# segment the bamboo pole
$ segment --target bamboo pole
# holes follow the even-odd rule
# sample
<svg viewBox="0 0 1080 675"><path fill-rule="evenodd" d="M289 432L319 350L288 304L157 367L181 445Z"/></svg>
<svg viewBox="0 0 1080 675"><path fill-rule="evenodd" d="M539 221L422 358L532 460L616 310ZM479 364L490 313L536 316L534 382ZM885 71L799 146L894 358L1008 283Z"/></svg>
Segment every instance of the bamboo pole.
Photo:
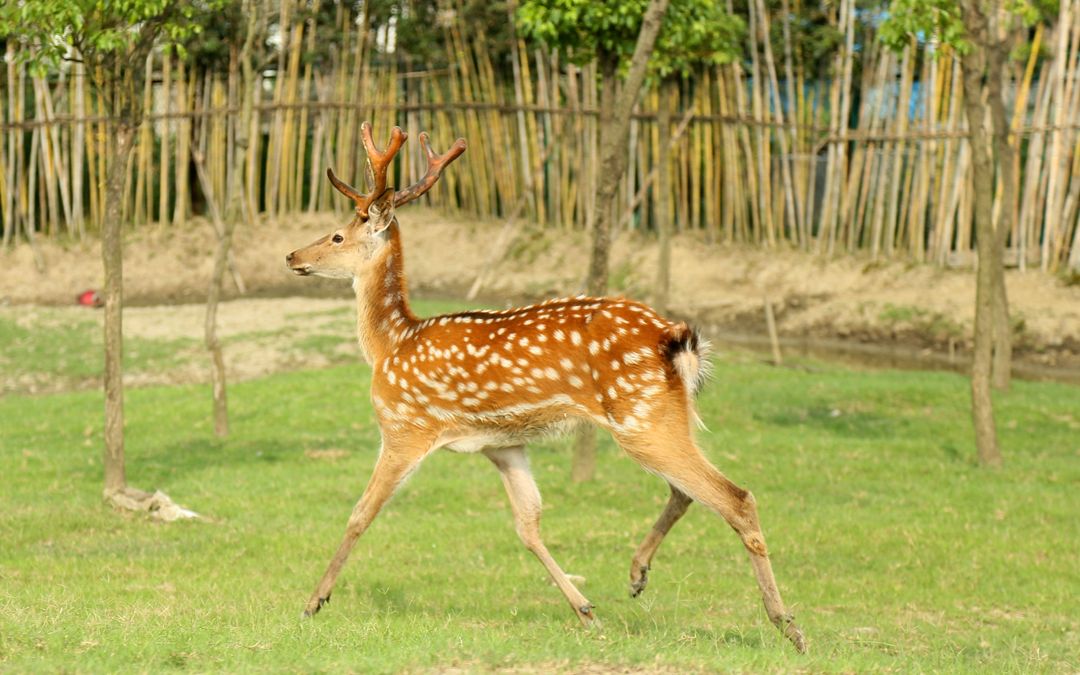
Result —
<svg viewBox="0 0 1080 675"><path fill-rule="evenodd" d="M1059 225L1060 209L1058 196L1060 179L1063 167L1063 157L1064 133L1059 127L1064 123L1066 112L1065 102L1067 93L1066 76L1070 39L1072 0L1061 0L1059 7L1055 52L1055 61L1061 63L1053 72L1054 129L1050 133L1049 157L1047 166L1048 174L1041 253L1041 269L1046 272L1052 267L1051 256L1051 245L1055 232Z"/></svg>
<svg viewBox="0 0 1080 675"><path fill-rule="evenodd" d="M771 183L767 131L763 125L755 125L754 157L756 157L757 183L757 207L763 230L759 234L759 241L769 246L776 245L776 233L770 205L771 197ZM761 30L758 26L760 19L755 1L749 4L749 43L751 58L750 82L751 90L751 112L754 120L759 121L764 118L761 68L758 43L761 38Z"/></svg>
<svg viewBox="0 0 1080 675"><path fill-rule="evenodd" d="M189 169L191 161L190 147L191 133L191 124L189 115L184 115L179 119L176 161L176 197L174 211L172 220L175 225L181 225L187 220L189 212ZM189 74L183 59L178 59L178 67L177 84L179 91L179 106L181 114L191 112L194 97L196 78Z"/></svg>
<svg viewBox="0 0 1080 675"><path fill-rule="evenodd" d="M340 4L331 13L342 42L325 65L304 64L299 55L316 44L316 19L287 21L272 101L254 101L246 149L237 148L233 81L220 71L193 72L190 64L163 54L159 80L143 90L144 102L160 95L165 110L148 105L147 123L141 128L122 207L142 223L162 218L180 223L191 214L188 173L192 125L205 127L199 141L211 187L219 201L229 201L236 153L241 152L247 215L342 207L322 189L321 169L329 163L342 173L363 167L354 125L368 117L383 131L394 122L431 130L438 146L459 133L471 139L467 163L439 184L441 206L505 217L525 193L527 218L560 227L589 227L599 122L595 64L581 69L520 39L513 40L505 74L498 68L486 37L473 37L461 16L446 27L449 68L431 69L386 53L377 64L367 56L369 19L358 22L348 6ZM797 246L821 252L866 251L871 257L909 257L944 264L972 248L972 214L978 198L972 191L957 59L930 36L926 44L908 46L895 56L874 42L853 0L826 7L827 18L843 37L830 82L807 82L787 24L794 3L753 0L747 62L709 68L683 87L683 109L690 117L684 142L674 149L670 171L671 225L728 241ZM13 59L0 96L4 117L0 150L0 213L6 245L32 235L80 234L101 224L106 205L102 187L109 160L104 101L84 87L79 63L51 78L32 77ZM1062 9L1072 20L1044 41L1067 46L1039 68L1035 55L1045 29L1036 26L1029 64L1015 68L1016 101L1011 110L1013 131L1021 146L1018 211L1011 237L1021 267L1035 254L1047 269L1076 259L1076 216L1080 208L1077 135L1080 124L1080 25L1075 0ZM662 143L655 124L657 96L650 92L633 118L630 171L619 184L619 227L652 228L659 222L651 178ZM410 146L397 166L396 181L414 180L423 169L417 146ZM920 82L921 101L912 102L913 82ZM1000 187L994 190L994 214L1001 210ZM290 14L298 7L290 0L278 0ZM772 26L784 40L771 43ZM155 74L153 57L146 62L147 73Z"/></svg>
<svg viewBox="0 0 1080 675"><path fill-rule="evenodd" d="M172 122L169 118L160 122L160 156L158 161L160 170L158 187L159 193L157 220L161 222L167 222L169 218L170 204L170 173L169 168L171 164L170 149L170 139L172 128ZM172 111L173 96L172 67L172 56L167 49L163 55L161 88L166 114Z"/></svg>
<svg viewBox="0 0 1080 675"><path fill-rule="evenodd" d="M44 234L53 233L59 224L59 198L56 182L56 171L51 134L53 126L47 116L42 89L46 87L42 77L34 76L31 80L34 93L34 106L36 119L43 124L34 130L34 138L39 145L37 155L41 181L44 185L45 198L42 202L42 210L39 229Z"/></svg>
<svg viewBox="0 0 1080 675"><path fill-rule="evenodd" d="M763 0L756 0L760 21L761 39L764 49L764 59L772 96L775 119L779 126L776 135L779 141L781 174L786 215L786 226L781 224L781 232L788 231L794 233L795 243L800 244L798 239L802 229L802 211L796 205L795 190L793 176L791 151L789 145L794 139L788 135L793 124L788 124L780 94L774 58L771 46L769 17ZM787 31L787 20L784 24L785 35Z"/></svg>
<svg viewBox="0 0 1080 675"><path fill-rule="evenodd" d="M883 254L891 258L896 240L896 234L899 218L901 187L904 182L904 158L907 148L906 142L901 140L890 145L890 149L893 154L893 160L888 180L888 203L884 217ZM906 135L908 127L910 99L914 73L914 61L912 57L912 47L910 43L903 48L900 64L901 79L894 131L902 138ZM909 168L908 174L912 173Z"/></svg>
<svg viewBox="0 0 1080 675"><path fill-rule="evenodd" d="M3 212L4 221L3 244L5 249L9 248L15 239L15 233L18 227L17 197L19 193L18 182L18 175L21 168L20 154L18 148L18 141L22 134L14 127L9 127L6 136L7 151L6 155L4 203ZM6 72L6 94L7 100L6 121L17 122L19 109L16 104L16 61L13 41L7 41L5 54Z"/></svg>
<svg viewBox="0 0 1080 675"><path fill-rule="evenodd" d="M153 125L149 123L140 124L137 146L136 163L137 168L136 175L134 218L135 224L141 224L152 220L151 209L153 193L152 181L149 180L152 162ZM145 66L144 84L142 110L151 112L153 101L152 93L153 79L153 50L147 54Z"/></svg>
<svg viewBox="0 0 1080 675"><path fill-rule="evenodd" d="M274 107L267 152L267 170L265 198L265 205L268 215L275 218L278 214L281 167L283 151L282 142L285 121L284 116L285 112L280 105L285 99L287 57L292 33L290 9L293 3L289 0L281 0L280 5L279 32L282 41L277 56L277 66L275 71L273 99Z"/></svg>

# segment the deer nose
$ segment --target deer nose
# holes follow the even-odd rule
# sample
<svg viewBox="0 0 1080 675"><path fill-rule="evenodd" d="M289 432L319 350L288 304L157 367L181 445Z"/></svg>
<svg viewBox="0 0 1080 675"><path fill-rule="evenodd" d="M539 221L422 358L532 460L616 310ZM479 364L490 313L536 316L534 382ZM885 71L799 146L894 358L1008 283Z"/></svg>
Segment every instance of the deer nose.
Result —
<svg viewBox="0 0 1080 675"><path fill-rule="evenodd" d="M286 257L286 261L287 265L291 265L295 252L290 252Z"/></svg>

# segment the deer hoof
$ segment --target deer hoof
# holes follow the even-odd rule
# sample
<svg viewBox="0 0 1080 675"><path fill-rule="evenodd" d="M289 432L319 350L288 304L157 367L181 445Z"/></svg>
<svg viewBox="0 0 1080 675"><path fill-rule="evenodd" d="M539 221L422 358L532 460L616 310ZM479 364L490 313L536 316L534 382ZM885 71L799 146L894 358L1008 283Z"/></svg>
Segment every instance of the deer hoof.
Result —
<svg viewBox="0 0 1080 675"><path fill-rule="evenodd" d="M650 568L646 565L643 565L638 568L638 573L639 575L637 579L631 579L630 590L630 596L634 598L638 597L645 589L648 581L647 574Z"/></svg>
<svg viewBox="0 0 1080 675"><path fill-rule="evenodd" d="M793 645L798 653L803 654L807 653L807 645L805 637L801 630L795 622L792 614L788 613L772 618L773 622L782 633Z"/></svg>
<svg viewBox="0 0 1080 675"><path fill-rule="evenodd" d="M601 621L596 616L594 611L595 607L591 604L585 604L577 608L577 614L584 628L590 631L600 630L602 627Z"/></svg>
<svg viewBox="0 0 1080 675"><path fill-rule="evenodd" d="M321 607L325 604L329 604L330 598L329 593L326 597L319 597L313 607L309 601L309 606L302 612L302 618L310 618L320 611Z"/></svg>

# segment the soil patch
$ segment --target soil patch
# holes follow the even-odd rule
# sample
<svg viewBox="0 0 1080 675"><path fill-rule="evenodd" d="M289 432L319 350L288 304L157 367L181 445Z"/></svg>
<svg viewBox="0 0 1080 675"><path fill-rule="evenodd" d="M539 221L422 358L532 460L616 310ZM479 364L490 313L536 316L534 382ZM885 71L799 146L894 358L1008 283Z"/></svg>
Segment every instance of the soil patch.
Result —
<svg viewBox="0 0 1080 675"><path fill-rule="evenodd" d="M767 296L775 308L779 332L789 345L836 341L880 350L934 354L962 364L972 344L974 273L900 262L877 262L854 256L829 259L796 251L709 244L697 235L682 235L674 241L671 313L707 326L712 332L745 342L765 335L763 302ZM295 277L286 270L283 256L345 222L332 214L315 214L242 225L236 231L235 263L247 287L247 297L222 307L219 328L225 339L265 335L265 350L250 338L230 365L241 378L290 367L324 365L335 356L285 347L272 336L284 336L289 345L308 335L343 332L341 356L355 356L350 334L351 288L340 281ZM406 266L414 296L461 297L487 262L495 259L481 296L489 306L506 306L523 301L581 292L588 251L588 236L580 232L520 225L504 246L503 225L416 208L403 215ZM126 334L151 339L202 338L203 301L211 267L214 242L211 225L197 219L184 228L146 226L128 235L125 246ZM1010 271L1006 278L1014 320L1018 364L1052 370L1080 368L1080 287L1038 271ZM102 276L98 243L41 242L44 271L36 270L32 253L25 244L0 254L0 304L11 305L4 313L23 317L36 306L71 306L80 291L100 287ZM611 283L615 292L649 301L658 255L654 240L624 233L614 242ZM179 379L203 379L201 364ZM236 288L229 283L225 297L238 298Z"/></svg>

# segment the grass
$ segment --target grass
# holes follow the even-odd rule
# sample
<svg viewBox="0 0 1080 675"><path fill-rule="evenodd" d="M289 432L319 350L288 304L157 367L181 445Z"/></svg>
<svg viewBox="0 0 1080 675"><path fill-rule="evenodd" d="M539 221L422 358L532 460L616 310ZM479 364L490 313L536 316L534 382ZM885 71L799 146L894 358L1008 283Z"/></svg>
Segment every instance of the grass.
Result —
<svg viewBox="0 0 1080 675"><path fill-rule="evenodd" d="M103 336L101 318L85 308L73 307L57 308L37 307L23 312L15 307L0 314L0 343L5 347L0 353L0 393L35 393L98 387L103 369ZM255 330L227 336L222 339L226 354L266 348L288 350L302 363L309 356L319 356L325 364L353 363L359 358L354 335L355 327L354 309L350 306L328 310L307 312L286 317L290 322L275 330ZM159 376L168 372L184 371L183 379L192 370L205 374L207 357L202 338L145 338L124 335L124 372L127 377L146 375ZM413 303L416 311L425 316L464 310L476 306L453 300L418 300ZM320 320L316 331L311 328L312 319Z"/></svg>
<svg viewBox="0 0 1080 675"><path fill-rule="evenodd" d="M11 316L0 316L0 344L4 344L4 351L0 355L0 365L9 377L32 381L43 378L76 386L99 377L103 367L103 338L100 324L93 318L70 321L70 312L38 307L32 321L21 321ZM190 339L143 339L125 338L124 367L127 373L139 373L175 367L184 359L198 353L202 342Z"/></svg>
<svg viewBox="0 0 1080 675"><path fill-rule="evenodd" d="M207 387L162 387L128 390L128 480L136 487L161 489L207 518L165 525L109 509L101 501L102 399L96 392L4 397L0 408L0 671L318 671L387 672L457 666L468 671L527 666L542 671L584 667L682 671L1075 672L1080 666L1080 571L1080 389L1058 384L1019 382L997 401L1006 468L988 472L973 465L966 380L952 374L854 371L818 364L812 369L775 369L737 352L718 359L716 377L701 398L702 415L713 431L700 436L706 452L732 479L755 491L780 587L810 640L811 654L799 657L766 621L745 554L731 530L715 516L696 506L664 541L643 597L631 601L626 591L630 555L664 505L666 488L604 442L595 482L571 485L565 440L537 444L530 456L546 501L544 539L565 570L588 578L583 591L596 606L605 628L583 632L540 566L518 543L498 475L481 457L435 453L425 463L360 541L326 609L310 622L298 615L329 559L374 462L379 436L366 398L370 372L362 364L276 375L230 387L233 436L223 441L213 437Z"/></svg>

